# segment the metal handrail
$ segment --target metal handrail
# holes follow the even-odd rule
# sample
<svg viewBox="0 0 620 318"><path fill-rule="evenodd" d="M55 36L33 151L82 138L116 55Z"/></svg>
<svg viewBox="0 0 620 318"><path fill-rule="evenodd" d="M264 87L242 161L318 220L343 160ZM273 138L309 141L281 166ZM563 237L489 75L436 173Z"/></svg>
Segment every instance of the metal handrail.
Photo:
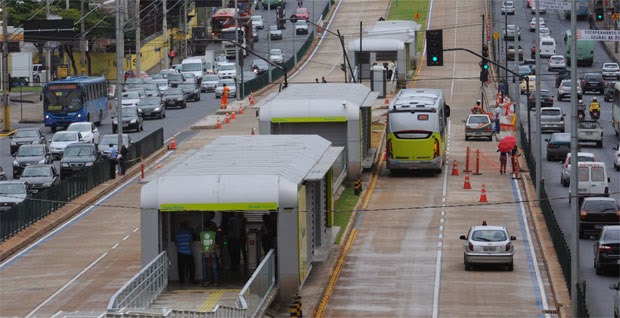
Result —
<svg viewBox="0 0 620 318"><path fill-rule="evenodd" d="M266 255L238 295L238 299L236 302L236 306L242 309L246 309L249 317L256 317L258 314L258 310L264 303L268 295L275 285L275 256L274 251L272 248Z"/></svg>
<svg viewBox="0 0 620 318"><path fill-rule="evenodd" d="M166 252L162 252L154 259L145 266L140 272L135 275L111 297L107 308L108 312L114 312L126 308L148 308L153 302L166 288L168 284L168 277L169 261Z"/></svg>

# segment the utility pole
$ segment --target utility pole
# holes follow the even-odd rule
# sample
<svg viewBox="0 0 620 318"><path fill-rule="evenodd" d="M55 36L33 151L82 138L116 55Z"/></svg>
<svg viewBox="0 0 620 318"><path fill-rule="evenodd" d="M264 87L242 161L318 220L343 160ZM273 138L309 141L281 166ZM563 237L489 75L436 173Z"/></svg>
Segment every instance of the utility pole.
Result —
<svg viewBox="0 0 620 318"><path fill-rule="evenodd" d="M571 224L572 236L569 244L570 254L570 285L571 307L571 317L579 317L579 308L578 304L579 294L578 289L579 283L579 226L580 214L578 194L578 165L576 160L573 160L570 176L570 189L569 193L572 198L570 201L570 211L569 215L572 215L573 221L569 222ZM570 58L571 76L571 88L577 87L577 58L576 49L577 45L576 16L576 0L571 1L571 35L570 40L571 54ZM578 124L577 93L576 89L571 89L571 158L578 158Z"/></svg>
<svg viewBox="0 0 620 318"><path fill-rule="evenodd" d="M116 114L118 129L117 127L118 135L118 145L122 145L123 142L122 137L123 132L122 121L122 93L123 89L122 87L124 71L124 49L123 16L121 10L121 1L116 1L116 51L117 49L116 56L116 90L115 90L117 102L116 109Z"/></svg>
<svg viewBox="0 0 620 318"><path fill-rule="evenodd" d="M186 58L188 57L188 52L187 45L188 47L187 38L188 33L187 16L187 0L183 0L183 51L183 57Z"/></svg>
<svg viewBox="0 0 620 318"><path fill-rule="evenodd" d="M136 4L135 3L136 16L134 17L135 25L135 31L136 33L135 38L136 44L135 42L136 50L136 76L140 78L141 70L141 37L140 32L141 34L141 29L140 4L140 0L135 0Z"/></svg>
<svg viewBox="0 0 620 318"><path fill-rule="evenodd" d="M85 0L81 0L80 3L80 15L81 17L80 26L80 71L81 75L84 75L84 69L86 65L86 56L85 33ZM49 69L48 72L49 74Z"/></svg>
<svg viewBox="0 0 620 318"><path fill-rule="evenodd" d="M536 131L535 139L536 139L535 145L536 163L535 171L536 177L536 197L539 204L541 199L542 171L542 144L540 126L541 126L540 109L541 105L540 94L541 76L538 75L541 74L540 55L540 14L539 10L540 6L540 0L536 0L536 9L535 13L536 25L535 23L536 30L536 34L535 38L537 46L535 57L536 80L535 78L536 86L535 99L536 119L536 123L535 127ZM528 113L529 111L529 95L528 98ZM575 15L574 12L571 16Z"/></svg>
<svg viewBox="0 0 620 318"><path fill-rule="evenodd" d="M165 55L164 62L164 69L168 69L169 67L169 40L168 36L167 15L167 0L162 0L163 4L163 20L162 24L163 34L163 41L164 57Z"/></svg>
<svg viewBox="0 0 620 318"><path fill-rule="evenodd" d="M52 72L51 57L51 53L50 42L46 41L45 45L46 65L47 70L46 75L46 82L51 82L52 78L51 76ZM50 19L51 12L50 5L50 1L52 0L46 0L46 19ZM67 4L68 6L68 2L67 0Z"/></svg>
<svg viewBox="0 0 620 318"><path fill-rule="evenodd" d="M10 131L10 118L9 95L10 83L8 67L8 40L7 38L8 34L7 30L8 26L8 18L7 1L3 1L2 4L2 79L0 84L2 89L2 116L3 120L2 125L2 131L6 132Z"/></svg>

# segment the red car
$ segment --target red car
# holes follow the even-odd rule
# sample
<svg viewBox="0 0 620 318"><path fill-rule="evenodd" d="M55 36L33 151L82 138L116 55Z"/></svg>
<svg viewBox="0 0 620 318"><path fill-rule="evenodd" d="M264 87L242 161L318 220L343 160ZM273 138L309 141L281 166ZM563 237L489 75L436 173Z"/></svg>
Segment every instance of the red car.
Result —
<svg viewBox="0 0 620 318"><path fill-rule="evenodd" d="M308 20L309 18L309 12L307 8L297 8L295 12L296 17L299 19Z"/></svg>

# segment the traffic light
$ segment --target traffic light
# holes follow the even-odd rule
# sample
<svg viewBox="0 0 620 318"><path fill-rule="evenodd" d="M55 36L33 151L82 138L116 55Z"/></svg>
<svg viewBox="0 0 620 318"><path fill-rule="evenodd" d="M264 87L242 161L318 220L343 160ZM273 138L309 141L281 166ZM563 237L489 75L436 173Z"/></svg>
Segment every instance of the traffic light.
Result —
<svg viewBox="0 0 620 318"><path fill-rule="evenodd" d="M426 52L427 66L443 66L443 42L442 29L436 30L426 30L426 41L427 45Z"/></svg>
<svg viewBox="0 0 620 318"><path fill-rule="evenodd" d="M485 44L483 44L482 49L482 56L486 58L489 56L489 49L487 45Z"/></svg>
<svg viewBox="0 0 620 318"><path fill-rule="evenodd" d="M489 70L488 59L485 58L484 57L480 63L481 69L484 70L488 71Z"/></svg>
<svg viewBox="0 0 620 318"><path fill-rule="evenodd" d="M488 75L489 71L486 69L482 69L480 73L480 81L484 83L488 81Z"/></svg>
<svg viewBox="0 0 620 318"><path fill-rule="evenodd" d="M277 27L280 31L281 30L286 28L285 23L286 21L284 17L284 11L282 7L278 7L276 10L277 16Z"/></svg>
<svg viewBox="0 0 620 318"><path fill-rule="evenodd" d="M604 21L605 14L604 9L605 8L595 8L595 17L596 21Z"/></svg>

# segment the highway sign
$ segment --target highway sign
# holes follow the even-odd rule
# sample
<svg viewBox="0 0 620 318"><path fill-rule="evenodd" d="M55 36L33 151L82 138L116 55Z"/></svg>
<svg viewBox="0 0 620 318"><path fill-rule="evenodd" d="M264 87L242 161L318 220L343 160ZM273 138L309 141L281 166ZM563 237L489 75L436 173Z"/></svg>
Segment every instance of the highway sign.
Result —
<svg viewBox="0 0 620 318"><path fill-rule="evenodd" d="M620 30L591 30L577 29L577 40L583 40L604 41L620 41Z"/></svg>

